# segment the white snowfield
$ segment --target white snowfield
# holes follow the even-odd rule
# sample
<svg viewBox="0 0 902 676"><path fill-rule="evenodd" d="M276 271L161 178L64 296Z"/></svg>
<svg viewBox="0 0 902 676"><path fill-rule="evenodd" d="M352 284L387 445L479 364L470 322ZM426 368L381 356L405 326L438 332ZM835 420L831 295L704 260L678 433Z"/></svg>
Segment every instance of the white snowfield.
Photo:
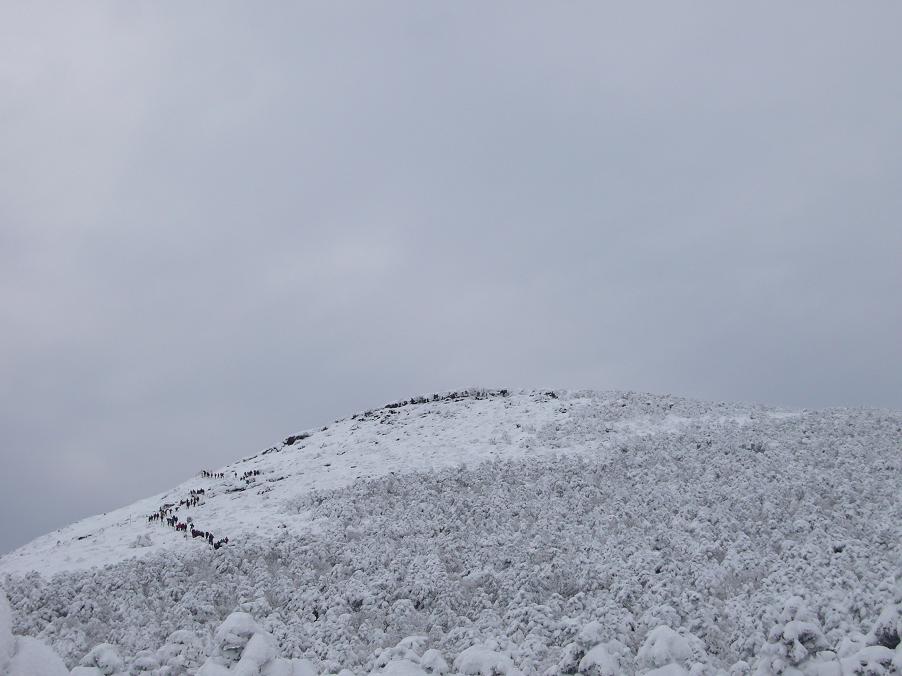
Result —
<svg viewBox="0 0 902 676"><path fill-rule="evenodd" d="M173 490L51 533L0 559L0 581L13 607L6 638L0 621L0 674L20 648L42 656L51 646L77 674L323 674L642 674L819 675L902 673L902 413L866 410L789 411L622 392L518 392L473 390L463 393L419 397L310 430L240 462L191 478Z"/></svg>

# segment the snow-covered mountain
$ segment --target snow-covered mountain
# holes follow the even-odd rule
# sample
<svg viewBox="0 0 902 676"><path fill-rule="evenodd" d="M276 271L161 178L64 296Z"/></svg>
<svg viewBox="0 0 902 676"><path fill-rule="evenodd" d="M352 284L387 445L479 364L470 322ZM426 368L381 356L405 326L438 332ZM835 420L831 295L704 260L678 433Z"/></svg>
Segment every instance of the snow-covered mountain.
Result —
<svg viewBox="0 0 902 676"><path fill-rule="evenodd" d="M345 487L361 479L505 459L534 459L573 452L593 457L635 437L677 433L698 424L712 430L745 425L757 414L767 417L796 414L722 405L709 405L676 398L624 393L511 393L505 390L472 390L401 401L290 436L278 444L222 468L206 469L206 473L223 476L206 477L204 467L173 489L103 515L92 517L46 535L1 558L0 572L39 572L44 575L105 565L162 551L206 550L204 543L146 520L164 505L173 505L181 522L190 517L198 528L237 543L254 536L281 536L283 529L300 536L317 526L304 514L298 514L293 504L311 491ZM188 509L177 504L199 490L205 490L199 504Z"/></svg>
<svg viewBox="0 0 902 676"><path fill-rule="evenodd" d="M109 673L185 673L240 664L221 637L265 635L271 649L315 671L388 672L404 661L414 673L441 672L444 661L457 673L644 673L671 667L699 673L742 673L747 666L777 674L794 665L860 660L869 645L877 664L902 658L891 637L900 631L898 575L902 572L902 414L868 410L791 411L622 392L523 392L474 390L404 400L301 433L223 468L204 468L172 490L50 533L0 559L0 578L12 604L14 632L45 640L73 667L80 661ZM251 673L268 673L263 659Z"/></svg>

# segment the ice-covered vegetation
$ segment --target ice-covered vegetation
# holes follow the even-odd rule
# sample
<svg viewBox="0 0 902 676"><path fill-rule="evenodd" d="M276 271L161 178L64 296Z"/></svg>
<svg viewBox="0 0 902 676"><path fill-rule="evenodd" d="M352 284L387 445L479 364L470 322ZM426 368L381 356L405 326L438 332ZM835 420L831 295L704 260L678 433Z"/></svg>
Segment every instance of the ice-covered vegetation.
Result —
<svg viewBox="0 0 902 676"><path fill-rule="evenodd" d="M84 675L127 673L300 675L334 673L418 675L423 674L621 674L878 675L902 671L902 498L902 415L871 411L782 412L632 395L542 393L436 403L429 398L350 419L358 433L368 424L392 431L378 439L409 448L411 472L397 471L398 450L369 450L392 461L384 472L287 493L258 516L259 531L244 533L224 547L141 547L139 556L87 570L75 568L52 575L11 571L2 580L15 612L11 631L41 639ZM431 462L427 468L414 455L419 444L437 458L436 437L460 443L443 447L452 462ZM266 454L261 477L276 473L291 449ZM331 437L337 459L353 449L350 440ZM323 451L315 433L291 441ZM211 500L200 507L214 519Z"/></svg>
<svg viewBox="0 0 902 676"><path fill-rule="evenodd" d="M42 642L30 637L15 636L12 632L11 610L5 594L0 591L0 673L4 676L67 676L69 673L61 658Z"/></svg>

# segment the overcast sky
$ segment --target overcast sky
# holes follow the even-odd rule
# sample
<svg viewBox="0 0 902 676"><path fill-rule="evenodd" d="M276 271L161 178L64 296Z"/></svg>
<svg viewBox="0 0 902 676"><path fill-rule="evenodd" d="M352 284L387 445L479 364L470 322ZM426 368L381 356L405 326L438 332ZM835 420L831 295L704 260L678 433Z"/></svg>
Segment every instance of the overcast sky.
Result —
<svg viewBox="0 0 902 676"><path fill-rule="evenodd" d="M0 553L81 517L126 504L273 443L290 433L404 396L466 386L626 389L803 407L838 405L902 408L902 4L895 2L700 3L500 2L259 3L91 2L49 4L2 2L0 27Z"/></svg>

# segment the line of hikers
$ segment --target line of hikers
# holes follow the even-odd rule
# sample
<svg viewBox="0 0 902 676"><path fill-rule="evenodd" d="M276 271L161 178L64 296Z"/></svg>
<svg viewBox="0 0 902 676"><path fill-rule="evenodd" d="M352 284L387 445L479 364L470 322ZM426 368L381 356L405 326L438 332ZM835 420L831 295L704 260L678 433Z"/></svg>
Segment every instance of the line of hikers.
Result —
<svg viewBox="0 0 902 676"><path fill-rule="evenodd" d="M205 478L224 478L224 473L216 473L210 472L206 470L202 470L201 476Z"/></svg>
<svg viewBox="0 0 902 676"><path fill-rule="evenodd" d="M185 522L181 522L178 515L172 514L182 506L191 507L200 503L201 498L205 493L204 489L190 490L191 497L181 500L179 504L167 503L161 506L158 511L148 516L148 523L155 522L164 522L178 532L184 532L186 539L190 530L191 538L203 537L207 543L216 550L229 542L228 538L215 539L214 534L208 531L202 531L195 528L190 517L187 517Z"/></svg>
<svg viewBox="0 0 902 676"><path fill-rule="evenodd" d="M260 470L251 470L245 472L241 475L240 479L245 480L251 477L260 475ZM237 478L237 472L236 475Z"/></svg>
<svg viewBox="0 0 902 676"><path fill-rule="evenodd" d="M228 537L217 540L214 537L213 533L197 530L192 527L190 531L192 538L203 537L207 542L211 546L216 550L225 544L228 544L229 540ZM183 528L181 530L187 530L187 524L182 524Z"/></svg>
<svg viewBox="0 0 902 676"><path fill-rule="evenodd" d="M173 508L165 508L161 507L159 511L152 514L148 517L148 522L160 521L161 522L165 519L168 523L169 519L167 516L173 513ZM170 518L178 518L174 516Z"/></svg>
<svg viewBox="0 0 902 676"><path fill-rule="evenodd" d="M195 528L193 524L179 521L178 516L166 517L161 516L162 512L160 513L155 513L148 518L149 521L165 521L167 525L173 528L178 532L184 532L187 538L189 531L192 539L200 537L204 538L206 542L216 550L229 542L229 537L222 538L217 540L212 532L199 530Z"/></svg>

